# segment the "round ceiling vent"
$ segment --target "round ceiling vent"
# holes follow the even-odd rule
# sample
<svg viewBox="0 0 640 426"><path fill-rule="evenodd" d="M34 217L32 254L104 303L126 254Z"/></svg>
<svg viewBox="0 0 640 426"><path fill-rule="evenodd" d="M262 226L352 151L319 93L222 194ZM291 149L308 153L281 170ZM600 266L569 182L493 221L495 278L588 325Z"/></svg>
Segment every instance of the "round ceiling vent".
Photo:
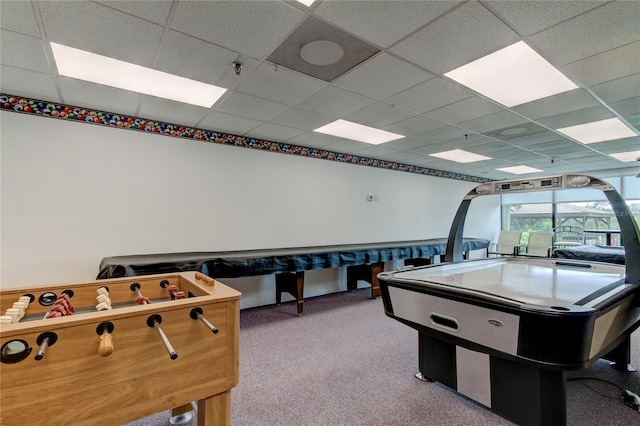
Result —
<svg viewBox="0 0 640 426"><path fill-rule="evenodd" d="M340 61L344 56L344 51L343 47L336 43L328 40L318 40L307 43L300 49L300 57L306 62L313 65L322 66L331 65Z"/></svg>

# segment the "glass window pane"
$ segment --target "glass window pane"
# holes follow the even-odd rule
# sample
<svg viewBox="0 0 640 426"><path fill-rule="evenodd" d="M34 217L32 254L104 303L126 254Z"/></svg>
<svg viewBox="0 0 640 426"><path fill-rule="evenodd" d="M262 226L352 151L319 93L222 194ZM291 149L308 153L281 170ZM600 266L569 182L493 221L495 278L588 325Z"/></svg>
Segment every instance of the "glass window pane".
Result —
<svg viewBox="0 0 640 426"><path fill-rule="evenodd" d="M585 239L584 243L588 245L620 245L619 223L608 201L592 201L594 202L570 203L557 203L556 226L575 226L583 229L585 233Z"/></svg>
<svg viewBox="0 0 640 426"><path fill-rule="evenodd" d="M503 209L503 226L505 231L521 231L522 235L521 244L527 245L529 237L531 232L551 232L552 228L552 203L536 204L530 204L517 204L505 205Z"/></svg>
<svg viewBox="0 0 640 426"><path fill-rule="evenodd" d="M622 192L621 194L625 200L640 200L640 177L632 176L628 176L623 178L622 187Z"/></svg>

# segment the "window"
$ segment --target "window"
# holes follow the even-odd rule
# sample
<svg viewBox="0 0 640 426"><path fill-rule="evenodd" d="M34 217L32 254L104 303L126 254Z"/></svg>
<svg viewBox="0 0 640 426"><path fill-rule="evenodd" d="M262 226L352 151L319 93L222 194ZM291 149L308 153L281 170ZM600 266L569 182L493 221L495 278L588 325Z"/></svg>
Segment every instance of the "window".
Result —
<svg viewBox="0 0 640 426"><path fill-rule="evenodd" d="M604 193L600 190L587 189L583 190L566 190L543 192L519 193L502 195L502 231L523 231L522 244L527 244L530 232L550 232L554 227L564 225L581 227L585 232L585 244L592 245L622 245L619 223ZM604 179L617 189L625 199L630 210L636 221L640 225L640 179L633 176L628 177Z"/></svg>
<svg viewBox="0 0 640 426"><path fill-rule="evenodd" d="M522 235L521 244L528 244L529 236L531 232L551 232L553 227L552 212L552 203L530 203L528 204L512 204L503 206L503 224L507 225L504 230L513 231L521 231Z"/></svg>

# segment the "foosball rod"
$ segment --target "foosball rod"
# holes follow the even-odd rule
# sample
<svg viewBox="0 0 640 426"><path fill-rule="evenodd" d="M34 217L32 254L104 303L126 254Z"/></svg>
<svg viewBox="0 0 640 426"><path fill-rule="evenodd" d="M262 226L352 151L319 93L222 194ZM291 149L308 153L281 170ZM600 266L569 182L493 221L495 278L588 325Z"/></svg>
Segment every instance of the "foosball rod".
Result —
<svg viewBox="0 0 640 426"><path fill-rule="evenodd" d="M57 340L57 334L53 332L48 331L41 334L37 337L36 342L39 345L39 349L34 359L38 361L43 359L46 351L49 346L53 346Z"/></svg>
<svg viewBox="0 0 640 426"><path fill-rule="evenodd" d="M190 313L190 317L195 320L198 319L202 321L213 333L214 334L218 334L219 330L203 316L203 310L199 307L197 307L192 309Z"/></svg>
<svg viewBox="0 0 640 426"><path fill-rule="evenodd" d="M140 289L140 284L136 282L137 283L132 283L130 286L130 290L133 291L137 292L138 296L136 299L136 303L138 304L142 304L146 305L151 303L150 299L142 295Z"/></svg>
<svg viewBox="0 0 640 426"><path fill-rule="evenodd" d="M175 360L178 356L159 324L162 322L162 318L159 314L154 314L149 316L147 320L147 325L150 327L155 328L158 332L172 360Z"/></svg>

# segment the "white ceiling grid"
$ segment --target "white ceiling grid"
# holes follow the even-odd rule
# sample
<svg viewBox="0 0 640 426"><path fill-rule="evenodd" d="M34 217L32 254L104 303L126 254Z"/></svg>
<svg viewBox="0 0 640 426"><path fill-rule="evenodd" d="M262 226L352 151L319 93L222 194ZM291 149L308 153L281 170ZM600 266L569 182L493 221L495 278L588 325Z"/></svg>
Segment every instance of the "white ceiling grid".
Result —
<svg viewBox="0 0 640 426"><path fill-rule="evenodd" d="M61 103L278 142L283 142L492 179L514 177L494 169L522 164L544 170L541 174L608 171L625 175L638 173L638 162L621 162L609 154L640 149L640 136L585 145L561 135L555 129L617 116L637 130L640 122L640 1L350 1L316 0L310 8L291 0L231 1L0 1L1 51L0 88L2 93ZM522 39L580 87L574 90L507 109L445 77L444 73ZM49 43L55 42L230 89L212 108L201 108L62 77L58 73ZM273 64L266 59L310 16L378 48L380 52L330 82ZM316 133L312 130L339 118L397 133L406 137L376 146ZM458 148L493 158L484 162L460 164L428 155ZM504 129L525 128L522 135L509 135ZM244 63L239 76L233 71L233 61Z"/></svg>

